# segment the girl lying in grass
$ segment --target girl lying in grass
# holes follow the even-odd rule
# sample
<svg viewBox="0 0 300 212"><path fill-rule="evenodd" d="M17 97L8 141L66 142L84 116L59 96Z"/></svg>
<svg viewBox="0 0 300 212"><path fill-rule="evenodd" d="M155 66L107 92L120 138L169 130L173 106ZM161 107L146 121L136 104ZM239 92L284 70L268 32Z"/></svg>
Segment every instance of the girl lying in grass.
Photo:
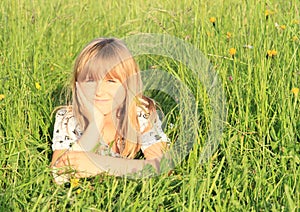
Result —
<svg viewBox="0 0 300 212"><path fill-rule="evenodd" d="M73 105L63 107L57 111L53 135L53 153L51 165L53 169L54 178L57 183L67 182L71 176L67 171L72 170L72 176L77 178L94 176L104 172L114 175L119 176L140 171L149 163L159 171L159 163L167 146L168 139L161 127L161 123L156 112L155 102L142 94L142 85L139 68L129 51L122 41L114 38L97 38L90 43L82 50L75 63L73 81ZM146 160L133 160L141 149Z"/></svg>

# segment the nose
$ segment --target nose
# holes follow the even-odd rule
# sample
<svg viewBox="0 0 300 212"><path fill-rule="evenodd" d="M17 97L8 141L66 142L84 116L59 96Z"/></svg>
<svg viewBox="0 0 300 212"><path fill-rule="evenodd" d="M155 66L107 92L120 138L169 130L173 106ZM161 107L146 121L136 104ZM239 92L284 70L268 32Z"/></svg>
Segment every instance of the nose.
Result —
<svg viewBox="0 0 300 212"><path fill-rule="evenodd" d="M97 82L96 91L96 96L100 96L103 90L103 84L102 80L101 80Z"/></svg>

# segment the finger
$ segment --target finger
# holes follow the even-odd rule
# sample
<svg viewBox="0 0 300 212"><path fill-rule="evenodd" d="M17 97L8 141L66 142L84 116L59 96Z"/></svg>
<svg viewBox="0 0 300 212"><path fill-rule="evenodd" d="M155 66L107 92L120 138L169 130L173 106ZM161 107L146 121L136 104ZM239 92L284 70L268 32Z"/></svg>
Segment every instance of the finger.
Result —
<svg viewBox="0 0 300 212"><path fill-rule="evenodd" d="M76 158L76 156L75 158L73 152L66 152L58 161L55 165L56 167L60 167L71 166L73 162Z"/></svg>
<svg viewBox="0 0 300 212"><path fill-rule="evenodd" d="M88 117L91 115L89 115L93 109L91 108L93 107L92 102L88 100L80 85L78 83L77 85L77 94L76 96L78 101L79 107L80 112L84 115Z"/></svg>
<svg viewBox="0 0 300 212"><path fill-rule="evenodd" d="M82 107L82 110L89 110L84 112L92 111L95 109L94 104L95 90L96 86L96 82L93 82L89 83L77 83L78 98L80 106Z"/></svg>
<svg viewBox="0 0 300 212"><path fill-rule="evenodd" d="M94 176L94 175L85 171L80 171L82 172L76 172L75 175L76 178L85 178Z"/></svg>
<svg viewBox="0 0 300 212"><path fill-rule="evenodd" d="M96 82L85 82L77 83L80 90L85 97L90 100L93 100L94 96L95 96L98 85L98 82L94 81Z"/></svg>
<svg viewBox="0 0 300 212"><path fill-rule="evenodd" d="M77 83L76 86L76 92L78 101L80 105L84 106L84 104L83 104L86 100L86 96L85 96L83 91L82 90L80 83Z"/></svg>
<svg viewBox="0 0 300 212"><path fill-rule="evenodd" d="M60 159L60 161L59 159L55 165L55 167L60 168L67 167L65 166L70 166L70 164L67 160L63 159Z"/></svg>

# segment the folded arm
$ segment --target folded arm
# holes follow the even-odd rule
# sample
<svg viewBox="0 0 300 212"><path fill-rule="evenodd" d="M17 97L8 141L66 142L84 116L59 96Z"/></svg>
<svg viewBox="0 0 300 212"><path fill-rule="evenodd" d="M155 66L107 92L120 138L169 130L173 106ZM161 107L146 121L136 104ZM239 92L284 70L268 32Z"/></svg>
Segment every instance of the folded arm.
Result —
<svg viewBox="0 0 300 212"><path fill-rule="evenodd" d="M92 177L105 172L111 175L120 176L136 173L143 170L147 164L152 165L158 172L159 168L159 159L143 160L126 159L122 158L117 158L109 156L104 156L96 154L91 152L77 151L67 151L54 163L54 167L59 169L62 168L71 168L75 173L75 177L79 178L86 177ZM60 152L54 152L53 155L60 154ZM63 171L60 173L63 174Z"/></svg>

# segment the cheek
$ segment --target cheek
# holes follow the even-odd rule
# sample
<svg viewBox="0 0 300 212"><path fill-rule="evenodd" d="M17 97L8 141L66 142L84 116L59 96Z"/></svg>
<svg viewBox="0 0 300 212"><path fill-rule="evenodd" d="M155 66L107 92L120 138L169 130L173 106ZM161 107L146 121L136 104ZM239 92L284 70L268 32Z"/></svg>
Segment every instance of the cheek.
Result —
<svg viewBox="0 0 300 212"><path fill-rule="evenodd" d="M126 92L124 87L122 86L120 86L114 94L114 101L119 104L123 103L124 99L125 101Z"/></svg>
<svg viewBox="0 0 300 212"><path fill-rule="evenodd" d="M87 82L83 83L80 83L81 88L82 92L88 100L92 100L93 101L97 88L97 83L95 82L90 82L86 83Z"/></svg>

